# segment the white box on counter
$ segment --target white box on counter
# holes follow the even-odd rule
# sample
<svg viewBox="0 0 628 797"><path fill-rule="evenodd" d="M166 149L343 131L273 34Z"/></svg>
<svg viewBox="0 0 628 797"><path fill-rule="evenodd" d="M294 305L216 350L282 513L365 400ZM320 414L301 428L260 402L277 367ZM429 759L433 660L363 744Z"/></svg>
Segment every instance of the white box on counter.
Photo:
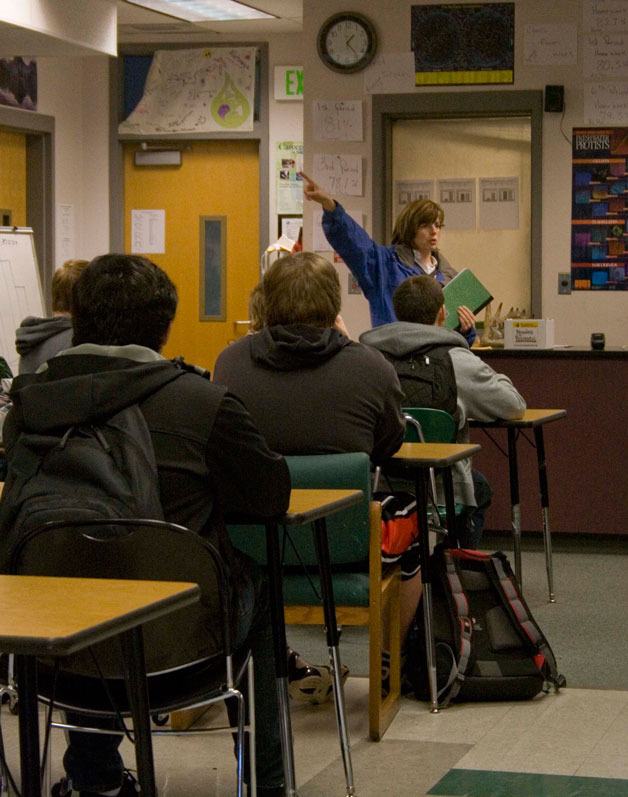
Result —
<svg viewBox="0 0 628 797"><path fill-rule="evenodd" d="M545 349L554 347L554 319L506 319L504 323L504 348L533 349Z"/></svg>

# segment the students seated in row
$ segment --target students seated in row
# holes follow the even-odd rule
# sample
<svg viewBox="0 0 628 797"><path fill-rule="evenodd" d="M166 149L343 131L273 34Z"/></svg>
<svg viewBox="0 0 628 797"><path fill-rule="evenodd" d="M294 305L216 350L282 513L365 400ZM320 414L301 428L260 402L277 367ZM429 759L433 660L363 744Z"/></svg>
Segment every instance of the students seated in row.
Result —
<svg viewBox="0 0 628 797"><path fill-rule="evenodd" d="M443 290L439 283L429 276L412 276L401 283L393 295L393 306L398 321L377 327L361 335L360 341L381 351L395 363L406 362L417 355L428 355L433 349L445 347L452 363L457 392L458 424L457 442L469 442L468 418L486 421L521 418L526 408L526 402L506 375L498 373L472 352L463 336L444 327L445 313ZM465 547L477 547L481 538L485 510L490 503L491 491L483 476L472 471L470 458L453 465L454 492L456 500L467 508L462 517L462 527L458 531L461 544ZM401 380L401 386L408 394L412 389L412 380ZM411 399L404 402L408 407L414 404Z"/></svg>
<svg viewBox="0 0 628 797"><path fill-rule="evenodd" d="M55 271L52 281L52 316L42 318L29 316L24 319L16 331L16 349L20 357L18 373L33 373L47 360L72 345L72 291L75 283L89 261L76 259L67 261Z"/></svg>
<svg viewBox="0 0 628 797"><path fill-rule="evenodd" d="M226 348L218 357L213 378L241 397L271 447L285 455L366 452L375 464L384 461L398 449L403 439L405 427L401 411L401 389L394 369L378 351L351 340L336 328L341 305L340 281L333 265L315 253L304 252L283 257L270 266L263 279L266 325L260 332L243 338ZM418 603L421 588L417 548L402 554L402 640L410 625Z"/></svg>
<svg viewBox="0 0 628 797"><path fill-rule="evenodd" d="M11 393L14 404L4 426L10 477L3 497L11 490L11 457L16 439L33 417L41 431L80 423L101 413L106 416L137 402L150 432L158 470L160 497L165 519L184 525L209 539L218 547L230 569L236 646L253 650L255 669L256 750L258 795L283 795L283 772L271 627L265 584L253 562L232 548L221 516L233 510L264 518L278 516L287 510L290 491L289 473L284 459L271 451L242 403L225 388L186 370L155 391L153 376L165 364L160 352L167 338L177 307L177 291L167 275L153 263L139 256L107 255L94 259L85 269L73 289L74 346L69 351L50 360L42 373L16 377ZM70 732L70 743L63 759L67 777L53 788L53 795L135 794L133 782L124 772L118 748L122 737ZM0 546L6 547L9 528L0 528Z"/></svg>

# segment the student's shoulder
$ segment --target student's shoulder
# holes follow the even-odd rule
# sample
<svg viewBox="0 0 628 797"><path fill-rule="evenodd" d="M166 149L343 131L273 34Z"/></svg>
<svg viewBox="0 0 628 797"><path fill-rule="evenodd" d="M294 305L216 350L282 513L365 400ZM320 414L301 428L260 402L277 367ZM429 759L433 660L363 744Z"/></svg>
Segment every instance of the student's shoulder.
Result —
<svg viewBox="0 0 628 797"><path fill-rule="evenodd" d="M379 350L369 345L355 341L351 341L349 345L345 347L346 356L358 363L363 363L364 367L368 367L379 373L395 373L395 369L392 365Z"/></svg>

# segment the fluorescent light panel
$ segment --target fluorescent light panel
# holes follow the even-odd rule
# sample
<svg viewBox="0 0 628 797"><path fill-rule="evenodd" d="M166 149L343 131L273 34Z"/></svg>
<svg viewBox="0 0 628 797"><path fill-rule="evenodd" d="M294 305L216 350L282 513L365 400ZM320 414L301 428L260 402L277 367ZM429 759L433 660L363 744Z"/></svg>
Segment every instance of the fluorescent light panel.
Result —
<svg viewBox="0 0 628 797"><path fill-rule="evenodd" d="M216 21L226 21L275 18L274 15L261 11L233 0L126 0L132 4L191 22Z"/></svg>

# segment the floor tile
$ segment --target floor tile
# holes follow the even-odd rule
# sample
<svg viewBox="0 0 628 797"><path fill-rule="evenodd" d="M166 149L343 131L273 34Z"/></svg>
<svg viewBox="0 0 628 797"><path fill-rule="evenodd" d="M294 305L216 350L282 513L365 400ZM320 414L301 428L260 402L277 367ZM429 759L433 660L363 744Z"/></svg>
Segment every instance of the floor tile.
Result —
<svg viewBox="0 0 628 797"><path fill-rule="evenodd" d="M583 777L457 769L452 769L426 794L430 795L445 795L449 797L625 797L628 793L628 780L616 780L600 778L587 778Z"/></svg>

